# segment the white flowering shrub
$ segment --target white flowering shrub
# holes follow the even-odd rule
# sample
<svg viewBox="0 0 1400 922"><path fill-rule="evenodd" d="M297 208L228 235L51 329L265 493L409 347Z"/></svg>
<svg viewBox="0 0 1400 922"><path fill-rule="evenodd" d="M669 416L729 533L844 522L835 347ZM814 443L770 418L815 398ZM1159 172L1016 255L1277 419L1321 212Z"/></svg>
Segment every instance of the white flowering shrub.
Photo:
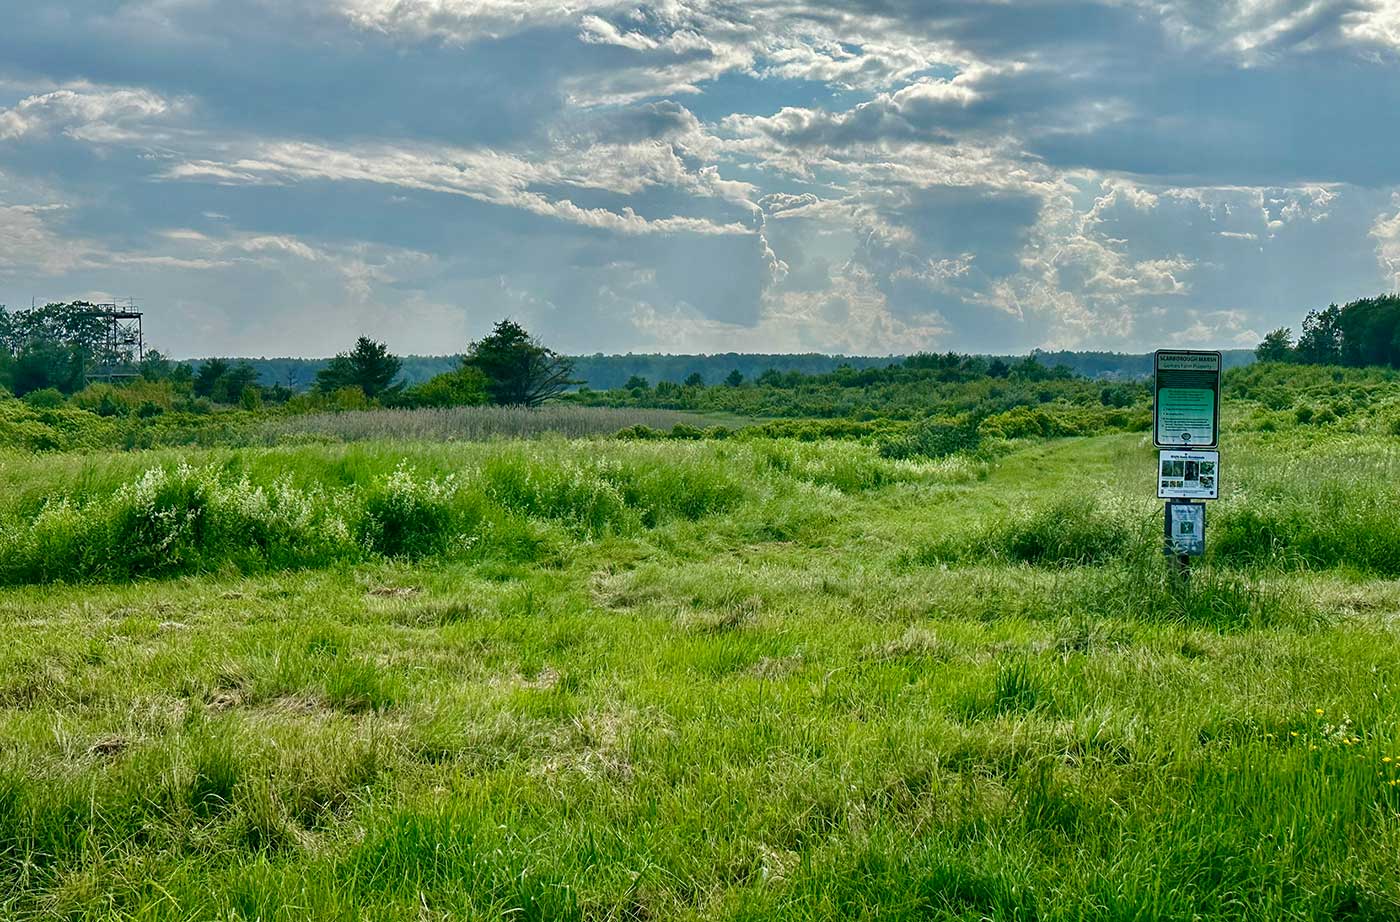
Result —
<svg viewBox="0 0 1400 922"><path fill-rule="evenodd" d="M363 496L358 531L359 540L368 550L387 556L417 557L439 553L459 539L465 518L458 504L461 487L456 477L439 479L416 475L412 468L402 462L392 473L376 482Z"/></svg>

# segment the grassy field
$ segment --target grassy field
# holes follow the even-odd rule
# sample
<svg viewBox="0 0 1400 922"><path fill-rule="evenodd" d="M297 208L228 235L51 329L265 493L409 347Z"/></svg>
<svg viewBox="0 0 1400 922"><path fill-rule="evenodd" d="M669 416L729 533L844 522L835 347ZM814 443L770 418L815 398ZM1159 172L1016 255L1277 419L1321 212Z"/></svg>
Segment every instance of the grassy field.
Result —
<svg viewBox="0 0 1400 922"><path fill-rule="evenodd" d="M1400 645L1395 618L1400 608L1400 447L1392 435L1260 432L1225 443L1222 501L1210 507L1210 557L1183 592L1163 584L1151 452L1140 433L1013 444L1009 452L927 462L888 460L869 444L788 440L321 445L85 455L0 455L0 626L0 916L9 919L1215 919L1380 919L1400 917Z"/></svg>

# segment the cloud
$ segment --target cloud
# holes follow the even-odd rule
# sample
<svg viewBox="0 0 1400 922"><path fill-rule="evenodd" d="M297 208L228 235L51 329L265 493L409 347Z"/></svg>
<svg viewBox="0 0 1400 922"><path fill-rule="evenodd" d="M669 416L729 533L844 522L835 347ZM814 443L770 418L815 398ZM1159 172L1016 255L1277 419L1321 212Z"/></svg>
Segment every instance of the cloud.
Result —
<svg viewBox="0 0 1400 922"><path fill-rule="evenodd" d="M101 87L79 84L25 97L12 107L0 109L0 140L12 140L59 131L71 138L87 142L127 142L150 137L145 126L166 117L177 115L184 106L144 89Z"/></svg>
<svg viewBox="0 0 1400 922"><path fill-rule="evenodd" d="M1394 290L1400 290L1400 209L1395 214L1388 217L1383 214L1377 217L1370 233L1376 242L1376 256L1389 287ZM1400 192L1392 197L1392 206L1400 207Z"/></svg>
<svg viewBox="0 0 1400 922"><path fill-rule="evenodd" d="M808 0L286 0L136 0L15 5L0 37L0 302L44 291L132 291L151 304L177 350L329 353L325 330L353 325L415 350L463 340L510 312L565 349L1019 349L1058 345L1145 349L1165 340L1225 344L1289 323L1311 307L1400 284L1400 161L1395 160L1400 24L1394 3L1362 0L1043 0L813 3Z"/></svg>
<svg viewBox="0 0 1400 922"><path fill-rule="evenodd" d="M702 218L675 215L649 220L627 206L618 211L580 206L568 199L554 199L532 189L536 185L553 184L630 194L660 184L679 184L701 195L733 195L745 187L724 185L714 173L689 174L669 150L655 145L591 147L571 162L537 163L489 150L421 150L380 147L341 149L296 142L265 143L250 155L225 164L205 160L180 162L166 169L165 179L281 184L305 180L371 183L421 191L458 195L584 226L628 234L658 233L751 234L754 229L740 222L721 224Z"/></svg>

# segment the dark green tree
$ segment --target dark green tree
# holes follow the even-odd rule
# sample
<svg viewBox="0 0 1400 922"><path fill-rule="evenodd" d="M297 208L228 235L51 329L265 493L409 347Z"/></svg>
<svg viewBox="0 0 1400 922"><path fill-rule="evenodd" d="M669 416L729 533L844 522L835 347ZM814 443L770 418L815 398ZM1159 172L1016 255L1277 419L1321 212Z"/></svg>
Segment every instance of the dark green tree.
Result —
<svg viewBox="0 0 1400 922"><path fill-rule="evenodd" d="M629 390L647 390L649 387L649 383L645 377L633 374L624 385L624 389Z"/></svg>
<svg viewBox="0 0 1400 922"><path fill-rule="evenodd" d="M90 360L88 354L81 348L64 344L53 340L35 339L26 343L14 357L9 373L11 390L18 397L34 391L53 388L65 394L72 394L84 386Z"/></svg>
<svg viewBox="0 0 1400 922"><path fill-rule="evenodd" d="M257 391L258 372L252 364L246 361L241 361L226 372L218 381L213 396L217 401L228 404L239 404L244 402L245 391Z"/></svg>
<svg viewBox="0 0 1400 922"><path fill-rule="evenodd" d="M70 394L85 385L87 370L99 359L104 340L104 327L92 304L82 301L54 303L12 313L0 305L0 352L6 353L5 376L16 395L51 387Z"/></svg>
<svg viewBox="0 0 1400 922"><path fill-rule="evenodd" d="M1342 360L1342 332L1340 324L1342 309L1333 303L1326 310L1309 312L1304 321L1296 349L1299 360L1308 364L1340 364Z"/></svg>
<svg viewBox="0 0 1400 922"><path fill-rule="evenodd" d="M437 375L404 391L401 400L404 405L422 407L479 406L489 402L487 378L479 369L464 364L455 370Z"/></svg>
<svg viewBox="0 0 1400 922"><path fill-rule="evenodd" d="M169 380L173 367L173 363L158 351L153 349L146 352L139 366L139 370L142 377L150 381Z"/></svg>
<svg viewBox="0 0 1400 922"><path fill-rule="evenodd" d="M516 322L506 319L498 322L490 335L471 344L463 364L480 370L486 376L488 392L493 403L500 405L535 407L563 393L578 382L571 379L573 364L571 360L544 346Z"/></svg>
<svg viewBox="0 0 1400 922"><path fill-rule="evenodd" d="M700 388L705 386L704 377L698 372L693 372L685 378L683 383L685 387Z"/></svg>
<svg viewBox="0 0 1400 922"><path fill-rule="evenodd" d="M1382 295L1351 302L1342 307L1337 318L1337 325L1341 341L1342 364L1354 366L1387 365L1400 368L1400 295Z"/></svg>
<svg viewBox="0 0 1400 922"><path fill-rule="evenodd" d="M744 383L745 377L737 368L732 370L724 380L724 385L731 388L736 388L740 386Z"/></svg>
<svg viewBox="0 0 1400 922"><path fill-rule="evenodd" d="M375 399L396 396L403 388L403 383L393 382L402 367L402 360L390 354L386 345L361 335L350 352L338 354L317 375L317 389L327 393L348 387L359 387L368 398Z"/></svg>
<svg viewBox="0 0 1400 922"><path fill-rule="evenodd" d="M193 391L196 396L214 399L222 378L227 374L230 368L229 364L226 360L219 358L212 358L202 361L193 379Z"/></svg>
<svg viewBox="0 0 1400 922"><path fill-rule="evenodd" d="M1294 361L1295 355L1292 340L1292 332L1290 328L1284 327L1275 330L1267 334L1255 349L1256 358L1262 362L1285 362Z"/></svg>

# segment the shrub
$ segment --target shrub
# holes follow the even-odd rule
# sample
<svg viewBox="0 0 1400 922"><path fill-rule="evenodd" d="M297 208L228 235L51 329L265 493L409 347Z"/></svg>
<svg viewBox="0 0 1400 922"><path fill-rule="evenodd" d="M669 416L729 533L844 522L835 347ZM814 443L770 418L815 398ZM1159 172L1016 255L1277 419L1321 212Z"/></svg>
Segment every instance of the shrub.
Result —
<svg viewBox="0 0 1400 922"><path fill-rule="evenodd" d="M912 426L903 434L885 439L880 446L880 454L885 458L902 459L922 457L934 459L957 453L976 450L982 442L976 421L965 419L929 418Z"/></svg>
<svg viewBox="0 0 1400 922"><path fill-rule="evenodd" d="M64 406L66 401L62 393L54 388L45 388L32 391L25 395L24 400L32 407L42 409L51 409Z"/></svg>
<svg viewBox="0 0 1400 922"><path fill-rule="evenodd" d="M653 441L666 438L665 433L642 424L638 424L621 429L617 432L615 437L624 440Z"/></svg>
<svg viewBox="0 0 1400 922"><path fill-rule="evenodd" d="M0 581L7 583L117 579L206 571L230 564L243 571L318 565L356 554L344 521L333 511L338 505L316 492L297 490L284 481L268 487L255 486L246 479L224 480L215 468L192 468L183 464L173 469L153 468L108 496L93 497L82 503L63 498L49 500L30 521L12 514L0 529Z"/></svg>
<svg viewBox="0 0 1400 922"><path fill-rule="evenodd" d="M375 553L391 557L423 557L441 552L458 536L462 523L453 502L459 487L452 478L441 481L426 477L418 478L408 466L402 464L389 475L376 481L363 497L361 517L357 527L357 534L361 542Z"/></svg>

